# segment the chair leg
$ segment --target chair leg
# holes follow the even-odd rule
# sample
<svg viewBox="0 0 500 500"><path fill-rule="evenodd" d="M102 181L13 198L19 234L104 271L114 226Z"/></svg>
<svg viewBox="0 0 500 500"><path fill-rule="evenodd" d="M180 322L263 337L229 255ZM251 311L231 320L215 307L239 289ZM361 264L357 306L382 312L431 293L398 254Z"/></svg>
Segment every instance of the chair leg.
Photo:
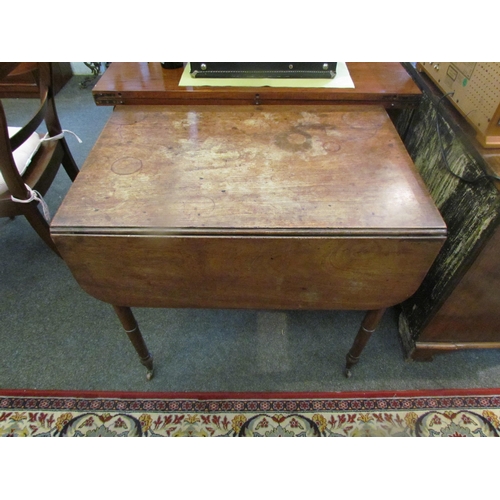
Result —
<svg viewBox="0 0 500 500"><path fill-rule="evenodd" d="M71 180L74 181L79 173L79 169L75 162L71 152L64 138L61 139L61 145L64 152L62 162L64 168Z"/></svg>
<svg viewBox="0 0 500 500"><path fill-rule="evenodd" d="M147 369L147 378L148 380L152 379L154 374L153 361L153 357L149 352L141 333L139 327L130 307L118 306L112 305L121 323L136 351L139 356L141 364L143 364Z"/></svg>
<svg viewBox="0 0 500 500"><path fill-rule="evenodd" d="M346 364L344 374L348 379L351 375L351 369L359 360L361 354L368 341L378 325L385 311L385 307L384 309L372 310L367 312L363 320L360 328L352 346L346 357Z"/></svg>
<svg viewBox="0 0 500 500"><path fill-rule="evenodd" d="M50 235L49 225L43 216L37 208L37 204L33 203L30 203L25 205L23 214L33 228L46 244L53 250L56 255L61 256L57 248Z"/></svg>

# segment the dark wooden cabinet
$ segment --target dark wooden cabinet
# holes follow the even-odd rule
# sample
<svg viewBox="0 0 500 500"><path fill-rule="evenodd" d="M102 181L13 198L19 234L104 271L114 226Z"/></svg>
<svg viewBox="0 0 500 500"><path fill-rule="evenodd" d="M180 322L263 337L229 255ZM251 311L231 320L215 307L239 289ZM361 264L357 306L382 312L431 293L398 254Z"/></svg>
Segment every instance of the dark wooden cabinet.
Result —
<svg viewBox="0 0 500 500"><path fill-rule="evenodd" d="M400 112L394 119L406 147L425 182L448 227L448 238L439 255L417 292L401 305L399 329L407 357L418 360L431 360L433 355L451 350L467 348L500 348L500 183L490 175L500 175L500 149L483 149L474 138L474 132L426 77L414 70L414 78L423 91L423 99L418 109ZM450 173L449 168L453 171L465 181Z"/></svg>
<svg viewBox="0 0 500 500"><path fill-rule="evenodd" d="M16 74L10 75L6 78L0 81L0 98L35 98L40 97L35 74L33 70L35 66L31 67L35 63L23 63L25 66L25 71L20 71ZM54 62L53 67L54 92L57 94L73 75L70 62Z"/></svg>

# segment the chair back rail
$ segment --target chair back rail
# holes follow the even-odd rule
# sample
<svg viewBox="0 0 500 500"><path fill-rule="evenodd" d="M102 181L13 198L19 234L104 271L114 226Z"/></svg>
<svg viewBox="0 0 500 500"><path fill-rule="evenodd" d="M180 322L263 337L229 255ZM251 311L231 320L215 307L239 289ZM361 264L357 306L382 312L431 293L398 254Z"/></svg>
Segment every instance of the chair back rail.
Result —
<svg viewBox="0 0 500 500"><path fill-rule="evenodd" d="M20 203L12 200L11 196L19 200L28 200L32 198L31 194L32 190L44 195L53 181L61 164L62 164L71 180L75 179L79 171L64 137L57 140L46 142L41 142L35 154L31 157L31 161L21 173L17 169L13 153L24 144L44 124L50 138L60 134L62 130L55 104L53 88L52 63L37 63L37 76L40 93L40 106L28 122L17 132L13 136L9 137L7 118L0 100L0 170L8 191L0 194L0 217L12 217L18 215L24 215L39 235L54 252L59 255L50 235L49 224L42 215L39 209L39 198L34 198L30 203ZM13 73L22 63L0 63L0 79Z"/></svg>

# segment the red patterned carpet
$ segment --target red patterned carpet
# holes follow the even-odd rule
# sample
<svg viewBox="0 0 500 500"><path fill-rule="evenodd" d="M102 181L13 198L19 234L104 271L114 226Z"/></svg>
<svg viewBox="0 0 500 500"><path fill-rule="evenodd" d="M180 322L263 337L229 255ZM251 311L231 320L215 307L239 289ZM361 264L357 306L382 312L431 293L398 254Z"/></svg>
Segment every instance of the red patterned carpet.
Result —
<svg viewBox="0 0 500 500"><path fill-rule="evenodd" d="M259 393L139 393L69 392L58 391L10 390L0 391L0 436L68 437L173 436L282 437L353 437L358 436L403 437L491 437L500 435L500 389L343 393L279 393L275 394Z"/></svg>

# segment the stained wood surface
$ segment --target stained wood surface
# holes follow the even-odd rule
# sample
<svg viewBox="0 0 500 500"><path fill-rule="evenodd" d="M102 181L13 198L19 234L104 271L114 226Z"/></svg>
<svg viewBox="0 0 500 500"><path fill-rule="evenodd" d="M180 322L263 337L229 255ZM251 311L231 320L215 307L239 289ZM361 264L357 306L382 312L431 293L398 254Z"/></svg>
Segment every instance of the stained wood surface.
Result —
<svg viewBox="0 0 500 500"><path fill-rule="evenodd" d="M80 228L84 231L145 231L217 234L222 231L306 234L321 232L325 234L444 234L444 224L384 109L370 107L352 108L274 106L209 106L133 107L123 106L114 112L83 167L76 183L70 190L53 224L53 229Z"/></svg>
<svg viewBox="0 0 500 500"><path fill-rule="evenodd" d="M389 306L408 298L419 285L445 239L446 227L412 164L384 109L371 107L289 106L215 106L120 107L114 112L52 222L52 236L78 282L91 295L116 305L150 307L205 307L270 309L375 309Z"/></svg>
<svg viewBox="0 0 500 500"><path fill-rule="evenodd" d="M332 103L346 101L381 104L387 107L397 107L416 106L421 96L421 91L400 63L390 62L362 63L346 63L355 87L354 89L298 89L261 87L257 88L229 87L179 87L178 83L184 69L164 70L158 62L113 62L97 83L92 92L97 105L131 104L162 104L205 103L209 104L222 103L239 103L253 104L257 98L260 103L303 103L319 101Z"/></svg>

